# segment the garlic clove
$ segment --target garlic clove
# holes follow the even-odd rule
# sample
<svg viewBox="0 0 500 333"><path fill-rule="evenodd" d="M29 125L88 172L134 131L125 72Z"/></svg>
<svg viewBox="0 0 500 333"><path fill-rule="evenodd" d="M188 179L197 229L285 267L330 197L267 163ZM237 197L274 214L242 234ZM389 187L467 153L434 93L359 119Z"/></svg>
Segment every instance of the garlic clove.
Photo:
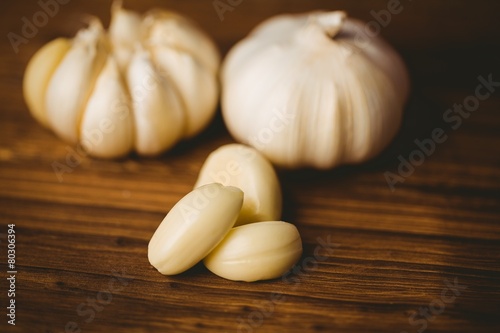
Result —
<svg viewBox="0 0 500 333"><path fill-rule="evenodd" d="M168 213L155 232L148 245L148 258L151 264L161 273L167 275L173 275L181 273L190 268L205 257L224 237L229 231L236 220L243 201L243 192L237 188L224 186L220 184L213 183L196 189L184 196Z"/></svg>
<svg viewBox="0 0 500 333"><path fill-rule="evenodd" d="M240 144L228 144L217 149L208 156L200 171L199 176L194 187L196 188L209 183L218 182L228 186L233 186L241 189L245 194L244 202L239 216L235 226L241 225L253 222L271 220L278 220L281 218L282 204L282 197L280 185L276 174L270 162L254 149Z"/></svg>
<svg viewBox="0 0 500 333"><path fill-rule="evenodd" d="M202 261L208 269L219 276L230 280L250 282L278 278L290 269L299 259L302 253L302 243L297 228L292 224L280 221L271 221L254 223L233 228L212 252Z"/></svg>
<svg viewBox="0 0 500 333"><path fill-rule="evenodd" d="M55 71L49 82L46 94L46 107L47 117L51 126L55 133L70 143L76 143L78 140L78 132L79 124L83 109L99 73L105 63L107 51L107 45L104 36L104 32L101 23L95 18L90 24L88 28L80 30L72 42L71 47L66 54Z"/></svg>
<svg viewBox="0 0 500 333"><path fill-rule="evenodd" d="M49 80L65 55L70 48L71 44L70 40L63 38L58 38L43 46L30 60L26 69L23 80L23 91L26 102L34 118L44 126L49 127L49 123L44 105L45 105L45 96Z"/></svg>
<svg viewBox="0 0 500 333"><path fill-rule="evenodd" d="M158 46L164 46L174 48L189 54L198 60L198 62L208 69L212 74L217 75L220 62L220 56L216 46L208 35L203 32L194 22L176 13L169 11L156 9L149 12L144 16L144 29L148 44Z"/></svg>
<svg viewBox="0 0 500 333"><path fill-rule="evenodd" d="M216 77L203 66L199 64L197 60L187 53L172 48L159 45L151 47L151 51L154 56L155 61L163 76L168 77L177 88L184 104L186 113L186 137L192 137L204 129L213 117L216 110L218 99L218 83Z"/></svg>
<svg viewBox="0 0 500 333"><path fill-rule="evenodd" d="M80 143L86 150L90 154L97 157L110 158L120 157L129 153L133 149L134 138L133 117L131 113L131 103L124 83L119 71L116 61L112 56L108 56L106 63L97 80L92 94L88 101L84 111L80 128Z"/></svg>
<svg viewBox="0 0 500 333"><path fill-rule="evenodd" d="M134 51L134 46L141 41L142 28L141 23L142 19L140 15L133 11L124 9L122 6L122 1L115 0L112 5L111 14L111 20L108 34L113 48L113 52L117 60L120 70L125 71L129 63Z"/></svg>
<svg viewBox="0 0 500 333"><path fill-rule="evenodd" d="M182 104L174 85L168 77L161 76L153 64L149 52L138 45L128 68L127 77L127 81L132 100L132 104L134 111L135 135L135 148L138 153L144 155L152 155L157 154L171 147L180 140L185 130L185 118Z"/></svg>

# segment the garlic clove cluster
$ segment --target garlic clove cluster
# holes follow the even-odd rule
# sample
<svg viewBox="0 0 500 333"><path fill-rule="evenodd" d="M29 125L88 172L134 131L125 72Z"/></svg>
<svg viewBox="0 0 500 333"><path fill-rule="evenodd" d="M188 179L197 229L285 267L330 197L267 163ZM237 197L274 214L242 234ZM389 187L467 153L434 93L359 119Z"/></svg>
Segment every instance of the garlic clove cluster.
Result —
<svg viewBox="0 0 500 333"><path fill-rule="evenodd" d="M247 282L277 278L293 267L302 254L302 242L297 228L292 224L280 221L281 209L281 192L278 180L271 164L254 149L238 144L230 144L221 147L210 154L202 168L194 189L177 203L166 216L152 237L148 247L148 257L151 264L161 273L167 275L178 274L188 269L204 258L203 262L208 269L221 277L231 280ZM268 216L278 220L267 220Z"/></svg>
<svg viewBox="0 0 500 333"><path fill-rule="evenodd" d="M217 182L227 186L233 186L241 189L245 194L243 205L235 226L260 221L271 221L281 219L282 203L282 196L279 181L273 167L269 161L253 148L239 144L228 144L217 149L208 156L201 169L198 178L194 187L196 188L209 183Z"/></svg>
<svg viewBox="0 0 500 333"><path fill-rule="evenodd" d="M281 15L265 21L248 36L231 49L223 64L221 77L223 86L222 103L223 118L231 134L239 141L253 146L274 163L289 168L311 167L320 168L329 168L342 164L360 163L374 157L386 147L398 131L401 121L403 108L409 94L409 80L405 66L398 54L378 36L367 36L362 22L350 19L344 12L315 12L297 15Z"/></svg>
<svg viewBox="0 0 500 333"><path fill-rule="evenodd" d="M220 59L217 49L208 36L187 19L177 14L156 9L143 15L122 8L120 3L113 3L110 30L105 30L97 18L91 19L88 27L80 30L73 39L57 39L45 45L33 57L27 67L24 78L24 96L33 116L41 123L50 128L60 137L69 143L82 145L90 155L107 158L123 156L134 150L141 155L157 155L172 147L182 139L193 137L206 127L215 114L219 91L217 76Z"/></svg>

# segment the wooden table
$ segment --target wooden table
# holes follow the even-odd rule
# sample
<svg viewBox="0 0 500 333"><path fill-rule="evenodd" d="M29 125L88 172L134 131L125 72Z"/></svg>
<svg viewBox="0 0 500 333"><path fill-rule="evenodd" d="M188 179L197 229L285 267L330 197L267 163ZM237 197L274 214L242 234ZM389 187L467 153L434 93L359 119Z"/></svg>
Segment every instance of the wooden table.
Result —
<svg viewBox="0 0 500 333"><path fill-rule="evenodd" d="M285 197L284 219L296 223L304 241L304 254L290 278L256 283L231 282L215 276L200 265L180 276L161 276L147 261L147 242L166 213L192 187L207 153L231 140L219 116L204 134L155 159L132 156L116 162L84 158L59 182L50 165L55 161L63 163L71 148L36 123L29 114L21 94L22 73L29 58L42 45L57 36L72 36L81 25L81 13L91 13L109 21L109 1L73 0L59 8L58 13L15 53L5 37L1 37L0 86L0 240L0 276L1 332L320 332L500 332L500 100L498 91L480 103L480 107L455 130L441 120L446 110L474 93L480 75L500 82L499 42L500 38L499 1L401 1L403 8L380 32L402 53L412 74L413 90L401 132L389 149L370 163L323 172L305 171L279 171ZM365 21L375 20L371 12L386 8L389 1L242 1L220 21L211 1L168 1L164 4L193 18L216 39L223 53L265 17L284 12L298 12L320 8L343 9ZM407 160L416 147L414 140L429 138L434 128L444 128L448 140L436 145L435 152L391 191L383 174L387 171L397 173L400 155ZM0 6L2 36L10 32L21 33L23 15L30 19L40 8L36 1L3 0ZM8 288L7 239L8 224L16 224L16 326L7 325ZM126 1L128 7L143 11L162 2L150 0Z"/></svg>

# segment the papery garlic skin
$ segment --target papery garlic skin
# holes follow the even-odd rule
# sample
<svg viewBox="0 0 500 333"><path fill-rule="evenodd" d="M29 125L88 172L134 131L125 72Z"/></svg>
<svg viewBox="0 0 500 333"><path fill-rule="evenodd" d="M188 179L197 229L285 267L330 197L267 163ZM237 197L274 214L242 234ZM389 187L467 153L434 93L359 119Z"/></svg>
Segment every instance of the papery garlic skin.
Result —
<svg viewBox="0 0 500 333"><path fill-rule="evenodd" d="M194 187L196 188L209 183L218 182L226 186L233 186L241 189L245 194L243 205L235 226L261 221L279 220L281 218L282 204L282 195L279 181L273 167L269 161L253 148L239 144L229 144L221 147L214 151L208 156L201 169L198 178Z"/></svg>
<svg viewBox="0 0 500 333"><path fill-rule="evenodd" d="M345 12L313 12L299 15L280 15L262 23L248 36L231 49L223 64L221 77L223 86L222 109L224 120L230 132L238 141L255 147L275 164L289 168L312 167L324 169L344 164L360 163L377 155L386 147L396 134L400 126L403 108L409 94L409 80L405 66L398 54L378 36L367 38L363 23L346 18Z"/></svg>
<svg viewBox="0 0 500 333"><path fill-rule="evenodd" d="M219 95L218 72L220 58L215 44L195 24L178 14L161 10L153 10L143 15L121 8L121 2L114 2L112 10L111 24L108 33L97 18L92 18L88 27L81 29L73 39L59 39L49 43L38 51L29 62L24 77L23 92L30 111L38 121L69 143L81 145L89 155L106 158L121 157L134 150L141 155L157 155L171 148L182 139L190 138L201 132L209 123L215 114Z"/></svg>
<svg viewBox="0 0 500 333"><path fill-rule="evenodd" d="M297 228L292 224L280 221L268 221L249 224L233 228L219 244L203 261L204 265L215 274L230 280L250 282L278 278L291 269L301 256L302 252L302 242Z"/></svg>
<svg viewBox="0 0 500 333"><path fill-rule="evenodd" d="M243 202L243 191L234 187L226 187L220 184L212 183L196 189L184 196L168 213L155 232L148 245L148 258L151 264L161 273L167 275L173 275L181 273L193 266L207 255L224 237L235 223Z"/></svg>

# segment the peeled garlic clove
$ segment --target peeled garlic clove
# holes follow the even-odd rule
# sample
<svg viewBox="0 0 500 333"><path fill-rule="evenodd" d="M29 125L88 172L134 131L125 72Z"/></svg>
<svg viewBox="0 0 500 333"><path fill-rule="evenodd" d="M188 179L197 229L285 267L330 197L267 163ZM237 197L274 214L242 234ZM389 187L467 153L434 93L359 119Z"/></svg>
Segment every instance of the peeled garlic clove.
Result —
<svg viewBox="0 0 500 333"><path fill-rule="evenodd" d="M270 162L254 149L240 144L230 144L220 147L209 155L201 169L200 173L194 188L210 183L217 182L227 186L234 186L240 188L245 194L243 205L237 221L236 226L252 222L262 221L277 220L281 219L282 201L282 196L279 182L276 174Z"/></svg>
<svg viewBox="0 0 500 333"><path fill-rule="evenodd" d="M194 57L187 53L173 48L158 45L150 49L154 55L155 62L163 75L168 77L176 87L185 107L186 121L186 130L185 137L192 137L200 132L213 117L215 112L218 100L218 83L215 75L197 61Z"/></svg>
<svg viewBox="0 0 500 333"><path fill-rule="evenodd" d="M128 86L131 94L134 111L135 129L135 149L139 154L148 155L152 155L160 153L171 147L180 140L184 132L185 124L185 118L182 103L179 98L171 81L166 77L161 76L155 68L152 62L151 57L148 51L138 46L128 68L127 79Z"/></svg>
<svg viewBox="0 0 500 333"><path fill-rule="evenodd" d="M26 102L34 118L47 128L49 125L45 109L45 96L49 80L59 64L71 46L70 40L63 38L58 38L43 46L30 60L26 69L23 80L23 91Z"/></svg>
<svg viewBox="0 0 500 333"><path fill-rule="evenodd" d="M302 244L300 236L295 226L289 223L277 221L254 223L233 228L224 239L203 261L206 267L215 274L230 280L250 282L278 278L290 269L299 259L302 253Z"/></svg>
<svg viewBox="0 0 500 333"><path fill-rule="evenodd" d="M80 131L80 143L86 150L90 154L94 156L108 158L123 156L127 154L132 150L134 141L133 118L131 111L131 103L127 95L125 84L120 74L116 61L112 56L108 56L106 63L97 80L92 94L87 103L83 114Z"/></svg>
<svg viewBox="0 0 500 333"><path fill-rule="evenodd" d="M148 247L148 257L151 264L161 273L167 275L179 274L193 266L207 255L224 237L234 224L242 205L243 199L243 192L237 188L224 186L220 184L212 183L194 190L181 199L169 212L153 235Z"/></svg>
<svg viewBox="0 0 500 333"><path fill-rule="evenodd" d="M104 32L101 24L96 18L87 29L80 30L72 43L71 47L67 52L52 76L49 83L46 94L46 107L47 117L52 128L56 134L69 142L74 143L78 142L78 130L82 112L99 73L104 65L107 55L107 51L106 42L104 38Z"/></svg>
<svg viewBox="0 0 500 333"><path fill-rule="evenodd" d="M222 106L223 118L231 134L239 141L250 145L257 149L275 164L291 168L308 167L329 168L342 164L360 163L374 157L386 147L398 131L401 121L403 108L408 96L409 79L405 66L398 54L378 36L368 36L364 25L358 21L347 18L345 12L313 12L299 15L281 15L263 22L247 37L230 50L224 62L221 75L223 87Z"/></svg>

